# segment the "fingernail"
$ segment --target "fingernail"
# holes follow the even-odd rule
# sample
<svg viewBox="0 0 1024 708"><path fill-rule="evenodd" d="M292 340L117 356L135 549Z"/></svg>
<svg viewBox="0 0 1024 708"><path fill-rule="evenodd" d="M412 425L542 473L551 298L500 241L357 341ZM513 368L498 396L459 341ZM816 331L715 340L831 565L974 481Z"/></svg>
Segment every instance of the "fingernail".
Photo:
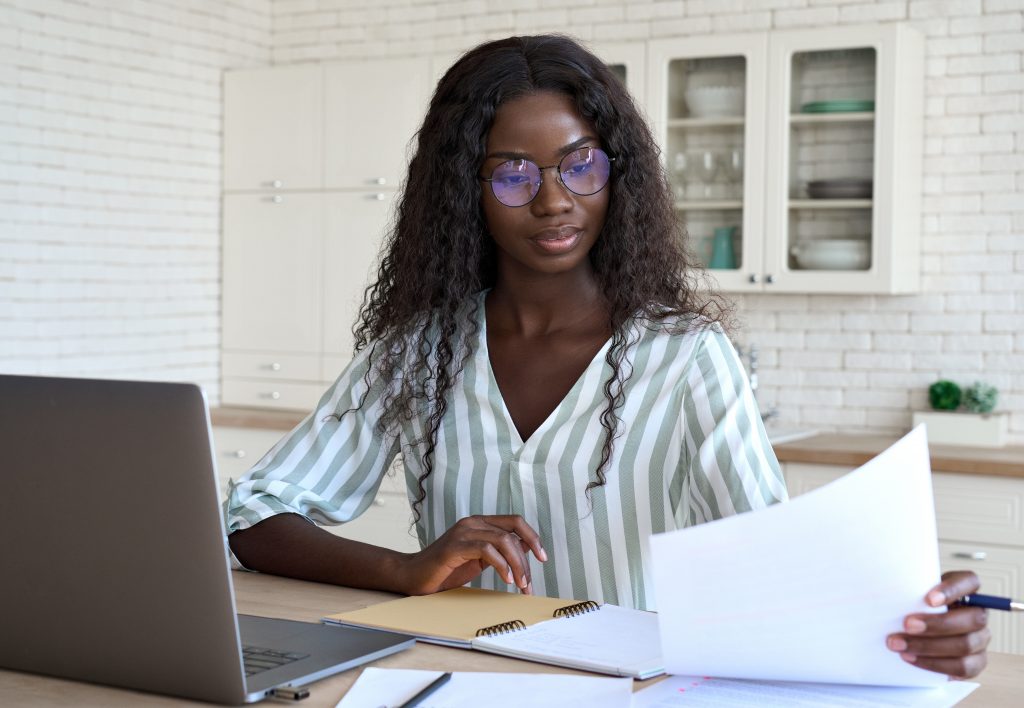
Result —
<svg viewBox="0 0 1024 708"><path fill-rule="evenodd" d="M903 653L899 656L904 660L910 663L915 663L917 658L915 654L909 653Z"/></svg>
<svg viewBox="0 0 1024 708"><path fill-rule="evenodd" d="M888 648L893 651L902 652L907 649L907 644L905 640L899 637L890 637L887 641Z"/></svg>
<svg viewBox="0 0 1024 708"><path fill-rule="evenodd" d="M524 588L528 587L529 583L527 576L524 573L521 580L520 587Z"/></svg>
<svg viewBox="0 0 1024 708"><path fill-rule="evenodd" d="M932 606L940 606L946 604L946 596L942 591L934 590L929 592L926 598L927 602Z"/></svg>
<svg viewBox="0 0 1024 708"><path fill-rule="evenodd" d="M548 559L545 549L542 546L540 549L540 555L539 557L542 562L546 562Z"/></svg>
<svg viewBox="0 0 1024 708"><path fill-rule="evenodd" d="M506 574L506 582L509 584L514 584L514 577L512 571L509 569Z"/></svg>
<svg viewBox="0 0 1024 708"><path fill-rule="evenodd" d="M907 632L913 634L919 634L924 632L926 628L925 624L922 620L914 618L906 620L905 627Z"/></svg>

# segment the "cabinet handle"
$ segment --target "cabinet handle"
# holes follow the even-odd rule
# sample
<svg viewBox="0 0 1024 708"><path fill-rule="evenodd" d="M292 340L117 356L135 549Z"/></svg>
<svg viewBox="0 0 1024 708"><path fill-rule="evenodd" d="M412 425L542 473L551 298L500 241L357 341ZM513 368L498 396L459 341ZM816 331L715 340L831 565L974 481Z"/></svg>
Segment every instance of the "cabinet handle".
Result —
<svg viewBox="0 0 1024 708"><path fill-rule="evenodd" d="M380 185L385 185L386 183L386 178L384 177L379 177L374 180L375 184Z"/></svg>
<svg viewBox="0 0 1024 708"><path fill-rule="evenodd" d="M281 367L280 363L276 362L272 362L265 367L271 371L280 371L282 367Z"/></svg>
<svg viewBox="0 0 1024 708"><path fill-rule="evenodd" d="M748 277L749 282L753 284L757 284L759 282L759 278L758 274L754 273L750 273Z"/></svg>
<svg viewBox="0 0 1024 708"><path fill-rule="evenodd" d="M377 193L374 198L378 201L382 201L386 199L385 194L381 193Z"/></svg>
<svg viewBox="0 0 1024 708"><path fill-rule="evenodd" d="M771 284L775 283L775 276L772 274L767 274L765 278L766 283Z"/></svg>
<svg viewBox="0 0 1024 708"><path fill-rule="evenodd" d="M259 394L261 398L266 398L274 400L280 400L281 394L277 391L273 391L271 392L267 392Z"/></svg>
<svg viewBox="0 0 1024 708"><path fill-rule="evenodd" d="M376 506L383 506L385 505L385 501L378 496L374 498L373 504Z"/></svg>
<svg viewBox="0 0 1024 708"><path fill-rule="evenodd" d="M227 456L234 458L241 459L246 457L246 453L244 449L240 449L227 453Z"/></svg>
<svg viewBox="0 0 1024 708"><path fill-rule="evenodd" d="M971 552L953 552L952 555L954 558L971 560L982 561L987 560L987 552L983 551L973 551Z"/></svg>
<svg viewBox="0 0 1024 708"><path fill-rule="evenodd" d="M264 201L270 202L275 204L279 204L283 202L283 197L280 195L274 195L271 197L264 197L263 200Z"/></svg>
<svg viewBox="0 0 1024 708"><path fill-rule="evenodd" d="M275 179L269 182L269 186L273 188L279 188L283 187L283 182L280 180Z"/></svg>

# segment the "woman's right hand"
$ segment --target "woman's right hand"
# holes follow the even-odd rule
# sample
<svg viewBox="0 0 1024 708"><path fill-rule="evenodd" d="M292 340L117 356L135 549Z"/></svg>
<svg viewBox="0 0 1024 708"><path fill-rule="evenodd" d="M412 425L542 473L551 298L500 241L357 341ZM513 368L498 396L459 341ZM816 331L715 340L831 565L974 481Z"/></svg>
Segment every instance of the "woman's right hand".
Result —
<svg viewBox="0 0 1024 708"><path fill-rule="evenodd" d="M517 587L525 594L532 594L532 582L527 554L531 551L540 562L548 560L538 534L519 515L479 515L462 518L433 543L417 553L410 554L407 562L402 564L402 591L410 595L423 595L462 586L477 577L488 567L493 567L500 578Z"/></svg>

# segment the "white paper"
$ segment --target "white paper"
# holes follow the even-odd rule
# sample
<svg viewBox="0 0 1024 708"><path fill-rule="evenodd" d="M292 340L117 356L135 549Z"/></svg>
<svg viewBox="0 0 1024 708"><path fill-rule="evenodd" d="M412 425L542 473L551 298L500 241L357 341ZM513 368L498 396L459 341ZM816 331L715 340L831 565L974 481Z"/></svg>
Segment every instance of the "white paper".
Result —
<svg viewBox="0 0 1024 708"><path fill-rule="evenodd" d="M651 537L653 571L666 671L675 674L829 683L924 686L945 682L945 676L912 666L884 646L887 634L900 631L907 613L938 611L924 604L924 595L939 579L939 560L925 427L921 426L855 471L826 486L777 506Z"/></svg>
<svg viewBox="0 0 1024 708"><path fill-rule="evenodd" d="M552 674L497 673L485 672L453 672L451 679L434 693L418 704L417 708L464 708L468 706L486 706L490 708L558 708L569 706L584 708L629 708L632 694L632 678L608 678ZM393 708L402 704L440 675L440 671L388 669L367 667L339 703L336 708Z"/></svg>
<svg viewBox="0 0 1024 708"><path fill-rule="evenodd" d="M828 706L846 708L873 708L888 706L911 708L946 708L953 706L977 688L980 684L960 681L948 681L938 686L925 688L893 687L751 681L683 676L673 676L634 694L632 708L709 708L719 706L761 708L776 706L795 708Z"/></svg>
<svg viewBox="0 0 1024 708"><path fill-rule="evenodd" d="M510 633L473 639L473 647L497 653L559 665L606 673L644 678L664 673L664 663L661 657L657 614L605 604L599 610L544 621Z"/></svg>

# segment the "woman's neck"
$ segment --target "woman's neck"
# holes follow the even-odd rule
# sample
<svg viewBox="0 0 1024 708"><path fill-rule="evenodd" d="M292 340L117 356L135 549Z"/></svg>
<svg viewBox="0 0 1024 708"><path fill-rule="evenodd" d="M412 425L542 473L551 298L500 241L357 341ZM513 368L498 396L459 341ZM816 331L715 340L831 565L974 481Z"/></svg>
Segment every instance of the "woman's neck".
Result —
<svg viewBox="0 0 1024 708"><path fill-rule="evenodd" d="M486 300L488 329L515 333L527 337L548 335L563 330L583 327L606 326L608 318L607 304L599 289L596 277L591 268L555 275L528 278L504 276L500 272L497 281Z"/></svg>

